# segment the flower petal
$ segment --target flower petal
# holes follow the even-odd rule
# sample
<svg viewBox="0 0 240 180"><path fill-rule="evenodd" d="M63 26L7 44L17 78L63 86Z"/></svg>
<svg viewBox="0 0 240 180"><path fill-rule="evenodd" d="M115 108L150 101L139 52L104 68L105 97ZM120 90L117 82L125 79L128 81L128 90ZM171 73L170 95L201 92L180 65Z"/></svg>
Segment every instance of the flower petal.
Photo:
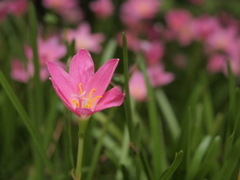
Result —
<svg viewBox="0 0 240 180"><path fill-rule="evenodd" d="M50 78L51 81L53 85L53 87L58 96L66 107L74 113L75 113L74 110L73 106L71 105L69 101L65 96L64 94L61 94L63 93L59 90L58 86L55 81Z"/></svg>
<svg viewBox="0 0 240 180"><path fill-rule="evenodd" d="M104 94L102 98L101 98L96 106L95 110L93 111L95 112L102 111L100 110L106 109L111 107L120 106L122 103L124 99L124 94L120 91L118 87L115 87L111 89Z"/></svg>
<svg viewBox="0 0 240 180"><path fill-rule="evenodd" d="M87 90L88 94L92 89L95 89L96 90L93 95L92 98L99 96L102 96L106 90L111 80L115 70L118 64L119 60L120 59L112 59L108 61L102 66L100 68L92 77L88 85Z"/></svg>
<svg viewBox="0 0 240 180"><path fill-rule="evenodd" d="M62 68L55 63L53 62L47 62L47 66L50 74L51 76L51 80L53 83L54 88L56 92L62 101L69 104L70 107L71 101L74 98L72 97L78 93L78 88L77 84L75 84L73 80L69 75L69 74L65 72Z"/></svg>
<svg viewBox="0 0 240 180"><path fill-rule="evenodd" d="M12 66L11 77L16 80L22 82L27 83L28 79L29 81L29 76L27 72L24 68L24 64L19 60L18 59L14 59L12 62Z"/></svg>
<svg viewBox="0 0 240 180"><path fill-rule="evenodd" d="M87 108L75 108L73 112L81 119L87 119L95 112Z"/></svg>
<svg viewBox="0 0 240 180"><path fill-rule="evenodd" d="M69 73L70 75L74 80L77 84L82 83L84 89L84 86L89 80L92 76L94 73L94 64L91 56L87 50L83 49L80 49L77 54L73 57L70 66Z"/></svg>

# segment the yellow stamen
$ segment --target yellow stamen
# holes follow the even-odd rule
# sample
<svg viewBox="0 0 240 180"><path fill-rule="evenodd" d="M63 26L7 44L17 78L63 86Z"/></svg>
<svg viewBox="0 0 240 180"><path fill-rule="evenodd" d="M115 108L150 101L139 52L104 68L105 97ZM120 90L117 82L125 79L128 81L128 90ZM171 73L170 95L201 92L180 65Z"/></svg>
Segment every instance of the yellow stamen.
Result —
<svg viewBox="0 0 240 180"><path fill-rule="evenodd" d="M80 95L83 93L82 88L82 83L79 83L78 87L79 85Z"/></svg>
<svg viewBox="0 0 240 180"><path fill-rule="evenodd" d="M92 95L93 92L97 90L96 89L92 89L90 92L88 98L88 100L89 102Z"/></svg>
<svg viewBox="0 0 240 180"><path fill-rule="evenodd" d="M77 106L75 107L80 107L79 102L75 101L77 100L72 100L72 102Z"/></svg>
<svg viewBox="0 0 240 180"><path fill-rule="evenodd" d="M98 100L97 99L102 97L103 96L98 96L94 98L89 102L87 103L89 104L85 105L85 108L89 108L93 105L91 104L94 103L94 101Z"/></svg>
<svg viewBox="0 0 240 180"><path fill-rule="evenodd" d="M97 100L98 98L102 98L102 96L98 96L96 97L89 102L88 104L91 106L93 102Z"/></svg>

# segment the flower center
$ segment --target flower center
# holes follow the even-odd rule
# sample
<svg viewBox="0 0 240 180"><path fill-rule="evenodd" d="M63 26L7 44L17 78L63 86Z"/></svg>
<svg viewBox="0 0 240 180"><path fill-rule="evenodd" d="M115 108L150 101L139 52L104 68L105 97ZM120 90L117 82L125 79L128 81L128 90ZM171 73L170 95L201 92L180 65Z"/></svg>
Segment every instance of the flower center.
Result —
<svg viewBox="0 0 240 180"><path fill-rule="evenodd" d="M82 83L79 83L78 88L79 86L79 91L80 95L79 100L77 100L73 99L72 102L74 103L75 107L88 108L92 108L93 103L98 99L102 97L103 96L96 96L94 97L93 95L96 90L96 89L93 88L93 90L92 88L87 98L86 98L83 96L87 93L84 91L83 91L82 87Z"/></svg>

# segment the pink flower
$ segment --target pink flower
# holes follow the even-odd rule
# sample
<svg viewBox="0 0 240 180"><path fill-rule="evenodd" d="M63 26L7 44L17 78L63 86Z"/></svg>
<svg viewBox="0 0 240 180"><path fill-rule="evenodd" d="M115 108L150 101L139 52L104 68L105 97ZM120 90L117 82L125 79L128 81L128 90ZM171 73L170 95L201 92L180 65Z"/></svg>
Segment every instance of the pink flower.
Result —
<svg viewBox="0 0 240 180"><path fill-rule="evenodd" d="M207 68L210 72L214 73L219 72L223 72L225 67L226 67L226 56L221 54L215 54L211 55L211 56L207 65Z"/></svg>
<svg viewBox="0 0 240 180"><path fill-rule="evenodd" d="M90 7L93 12L99 17L102 18L106 18L110 16L113 12L114 8L112 3L111 0L97 0L95 1L90 3Z"/></svg>
<svg viewBox="0 0 240 180"><path fill-rule="evenodd" d="M129 81L129 88L130 94L135 100L140 101L145 101L147 96L147 91L144 77L142 73L140 72L142 71L136 70L132 75Z"/></svg>
<svg viewBox="0 0 240 180"><path fill-rule="evenodd" d="M180 44L184 46L189 45L189 44L193 39L195 34L194 27L194 23L193 19L191 15L188 11L184 10L171 10L171 11L167 13L166 18L167 24L169 29L166 31L168 31L167 33L168 37L170 34L171 38L176 37L180 43Z"/></svg>
<svg viewBox="0 0 240 180"><path fill-rule="evenodd" d="M180 30L178 29L182 29L191 22L192 22L192 17L190 13L188 11L180 9L177 9L169 11L166 15L166 20L168 27L172 30L176 32Z"/></svg>
<svg viewBox="0 0 240 180"><path fill-rule="evenodd" d="M217 19L214 17L202 16L198 18L197 18L194 23L195 25L195 31L196 39L201 40L205 40L212 34L216 32L219 28L219 23Z"/></svg>
<svg viewBox="0 0 240 180"><path fill-rule="evenodd" d="M90 54L85 49L81 49L72 59L70 66L69 73L65 72L60 66L53 62L48 62L47 65L49 72L51 76L51 80L54 88L57 94L67 108L77 115L81 119L88 119L92 114L102 110L108 108L121 105L124 99L124 94L117 87L113 87L113 88L106 92L105 92L109 84L119 61L119 59L112 59L108 61L94 74L94 64Z"/></svg>
<svg viewBox="0 0 240 180"><path fill-rule="evenodd" d="M7 15L8 11L8 9L7 2L5 1L1 2L0 3L0 21L3 21Z"/></svg>
<svg viewBox="0 0 240 180"><path fill-rule="evenodd" d="M236 34L236 30L231 28L223 29L224 28L219 28L215 33L211 34L212 35L208 37L207 42L207 48L210 48L212 50L220 50L226 52L231 51L233 47L234 49L234 45L236 42L237 38Z"/></svg>
<svg viewBox="0 0 240 180"><path fill-rule="evenodd" d="M160 42L156 41L150 42L146 41L142 41L140 45L142 50L144 53L145 57L147 61L150 66L155 64L159 62L162 58L164 54L164 47Z"/></svg>
<svg viewBox="0 0 240 180"><path fill-rule="evenodd" d="M154 17L157 13L159 10L160 2L157 0L129 0L123 4L121 8L121 17L122 21L128 26L133 28L131 29L136 29L136 28L141 20L148 20L154 18Z"/></svg>
<svg viewBox="0 0 240 180"><path fill-rule="evenodd" d="M129 0L123 4L121 8L122 8L122 12L121 12L123 16L129 16L129 18L140 19L150 19L154 17L158 11L159 10L159 6L160 4L158 0Z"/></svg>
<svg viewBox="0 0 240 180"><path fill-rule="evenodd" d="M43 6L47 8L53 9L62 16L62 18L68 21L73 22L78 22L82 19L83 15L81 10L80 8L77 0L43 0Z"/></svg>
<svg viewBox="0 0 240 180"><path fill-rule="evenodd" d="M138 38L136 34L130 31L125 31L126 39L127 37L128 48L131 49L131 50L136 52L137 51L140 49L140 43ZM120 32L117 37L119 43L122 47L122 35Z"/></svg>
<svg viewBox="0 0 240 180"><path fill-rule="evenodd" d="M143 75L140 70L135 70L137 71L134 71L129 81L129 87L130 93L133 98L138 101L142 101L146 100L147 94L147 90L145 80ZM166 85L170 83L174 80L174 75L171 73L165 72L164 69L163 65L159 64L153 66L151 66L147 68L147 73L149 77L150 83L153 88Z"/></svg>
<svg viewBox="0 0 240 180"><path fill-rule="evenodd" d="M8 1L8 9L9 13L16 15L20 15L26 12L27 8L27 0L14 0L12 1Z"/></svg>
<svg viewBox="0 0 240 180"><path fill-rule="evenodd" d="M61 65L61 66L65 66L62 64L64 63L58 62L66 53L66 49L64 45L60 44L58 38L54 36L46 40L42 40L39 36L38 39L38 53L39 57L40 73L40 77L42 81L46 80L49 75L48 70L47 72L46 62L49 61L54 61ZM34 73L33 57L32 53L32 49L28 46L26 46L25 49L25 53L28 60L26 67L24 65L21 60L15 59L12 62L12 70L11 74L12 78L16 80L24 83L28 82L29 78L33 77Z"/></svg>
<svg viewBox="0 0 240 180"><path fill-rule="evenodd" d="M90 25L87 23L83 23L75 30L70 30L68 31L68 35L67 37L69 42L73 42L71 41L75 40L75 49L77 50L83 48L87 49L92 52L97 53L99 53L100 52L102 48L100 45L104 40L104 36L102 33L98 33L92 34L91 32Z"/></svg>
<svg viewBox="0 0 240 180"><path fill-rule="evenodd" d="M43 6L44 6L48 8L55 9L56 11L60 11L66 9L71 9L77 6L78 4L76 0L59 0L61 1L57 0L43 0Z"/></svg>
<svg viewBox="0 0 240 180"><path fill-rule="evenodd" d="M2 21L7 15L8 14L21 15L26 12L27 8L27 0L13 0L9 1L5 0L0 2L0 21Z"/></svg>
<svg viewBox="0 0 240 180"><path fill-rule="evenodd" d="M174 80L174 75L171 73L166 72L164 69L163 65L159 64L156 65L152 66L151 66L147 68L147 72L150 80L150 82L153 87L162 86L166 85L170 83Z"/></svg>

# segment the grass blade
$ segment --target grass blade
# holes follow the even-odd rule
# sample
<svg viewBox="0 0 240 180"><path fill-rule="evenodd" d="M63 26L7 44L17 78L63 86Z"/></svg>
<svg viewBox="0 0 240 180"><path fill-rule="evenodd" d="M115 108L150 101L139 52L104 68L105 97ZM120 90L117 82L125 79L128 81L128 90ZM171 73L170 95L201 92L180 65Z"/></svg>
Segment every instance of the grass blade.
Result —
<svg viewBox="0 0 240 180"><path fill-rule="evenodd" d="M124 102L125 112L126 119L129 131L130 140L132 141L133 139L133 129L131 105L129 89L129 75L128 58L127 41L125 33L122 33L123 51L123 57L124 81L125 98Z"/></svg>
<svg viewBox="0 0 240 180"><path fill-rule="evenodd" d="M211 141L211 137L210 136L206 136L199 145L195 151L195 153L191 160L188 173L188 178L186 179L194 179L195 176L198 171L201 164L203 158L208 148Z"/></svg>
<svg viewBox="0 0 240 180"><path fill-rule="evenodd" d="M36 104L35 113L36 125L39 125L42 119L43 111L43 102L42 85L40 81L40 70L38 53L37 36L37 29L38 25L37 24L37 20L35 8L33 3L30 3L29 13L29 17L30 37L30 41L32 49L33 54L34 72L33 80L35 85L35 91L36 95L35 96Z"/></svg>
<svg viewBox="0 0 240 180"><path fill-rule="evenodd" d="M159 89L156 92L156 98L159 105L162 111L164 116L165 116L166 123L167 123L169 128L171 132L172 137L175 141L178 137L179 139L180 131L180 127L178 123L177 119L175 115L167 98L163 90Z"/></svg>
<svg viewBox="0 0 240 180"><path fill-rule="evenodd" d="M117 46L116 40L112 39L110 39L105 48L100 61L101 64L104 64L105 62L113 57L116 50Z"/></svg>
<svg viewBox="0 0 240 180"><path fill-rule="evenodd" d="M162 128L161 123L159 120L157 111L156 106L153 90L151 87L150 83L144 63L142 56L139 56L138 59L139 66L141 70L143 73L147 87L148 108L148 114L150 123L152 140L152 147L153 155L152 159L153 159L154 179L158 179L163 171L166 169L167 165L167 159L163 135L163 131Z"/></svg>
<svg viewBox="0 0 240 180"><path fill-rule="evenodd" d="M122 175L123 173L123 179L126 180L130 180L129 175L127 168L123 165L121 165Z"/></svg>
<svg viewBox="0 0 240 180"><path fill-rule="evenodd" d="M1 71L0 72L0 82L2 86L12 103L15 108L19 114L24 124L32 137L38 151L41 156L47 165L49 169L53 170L51 163L47 157L45 153L42 145L40 142L40 137L38 133L38 130L35 128L34 127L30 119L20 102L16 95L9 84Z"/></svg>
<svg viewBox="0 0 240 180"><path fill-rule="evenodd" d="M229 152L222 168L218 171L216 175L213 179L216 180L222 180L231 179L232 174L237 166L240 156L240 139L238 139L235 144L234 144Z"/></svg>
<svg viewBox="0 0 240 180"><path fill-rule="evenodd" d="M103 144L103 140L109 126L110 122L112 118L115 113L116 108L112 109L111 108L110 115L105 117L107 118L105 119L107 119L102 130L101 135L99 138L96 146L95 149L92 160L90 166L88 174L86 180L91 180L93 176L98 160L100 155L102 146Z"/></svg>
<svg viewBox="0 0 240 180"><path fill-rule="evenodd" d="M167 180L171 178L171 177L174 173L180 164L183 158L183 151L181 150L180 152L176 153L174 160L172 164L163 174L160 179L161 180Z"/></svg>

